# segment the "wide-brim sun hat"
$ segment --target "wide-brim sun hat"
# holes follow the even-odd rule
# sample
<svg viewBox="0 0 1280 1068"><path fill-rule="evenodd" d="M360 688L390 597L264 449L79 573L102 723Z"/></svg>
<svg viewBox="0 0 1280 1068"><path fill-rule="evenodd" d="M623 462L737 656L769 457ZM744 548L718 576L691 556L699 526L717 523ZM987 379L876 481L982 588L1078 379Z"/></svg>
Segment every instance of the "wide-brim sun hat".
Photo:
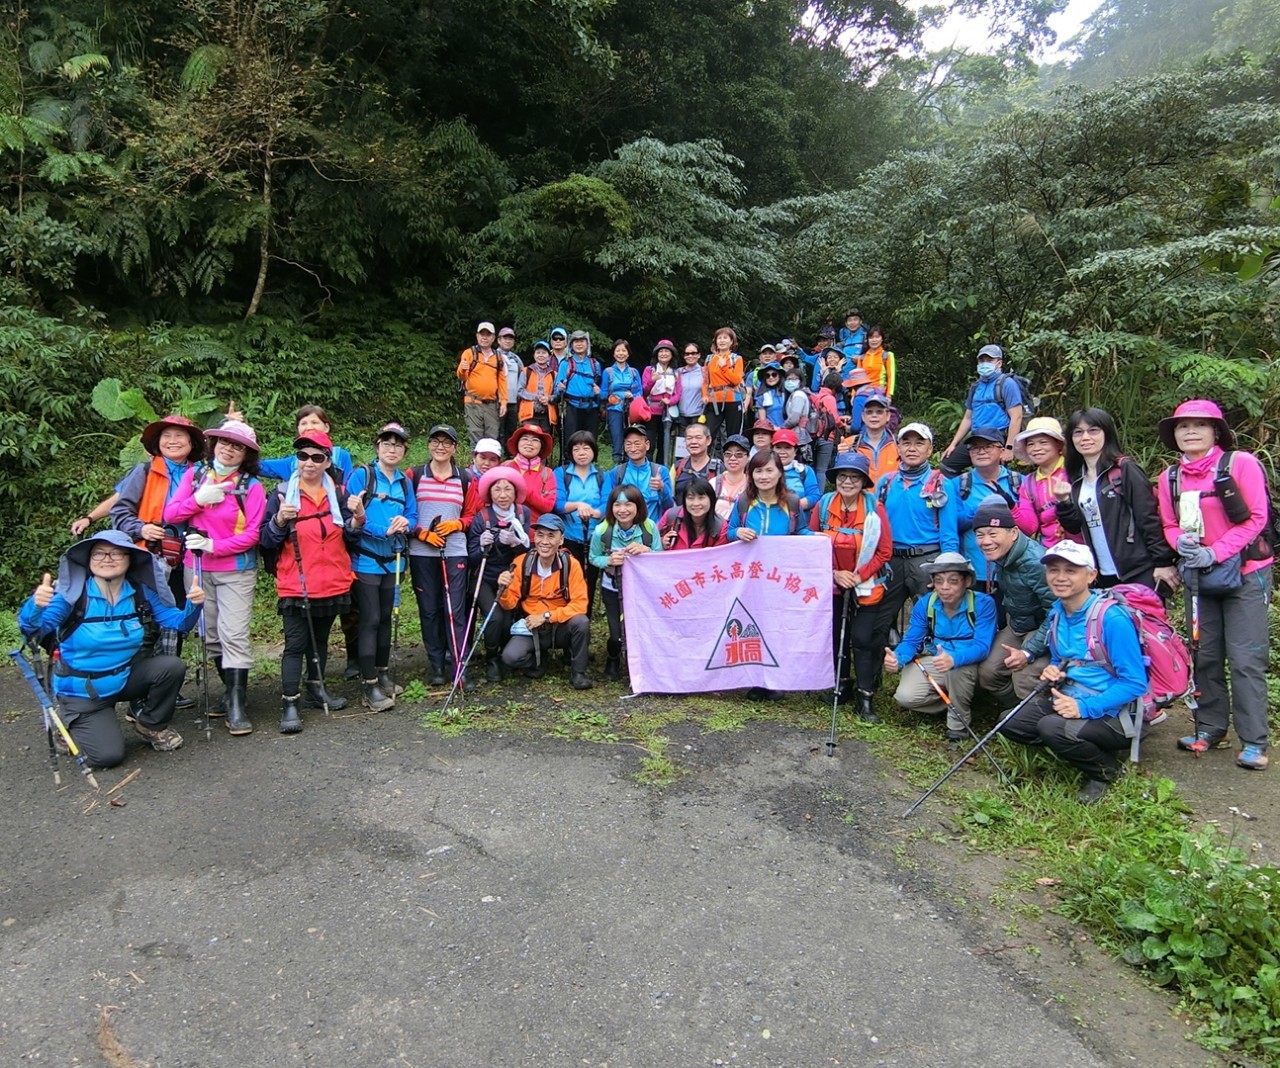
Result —
<svg viewBox="0 0 1280 1068"><path fill-rule="evenodd" d="M202 458L205 446L205 435L191 420L179 415L169 415L147 425L141 433L141 442L144 448L151 456L159 455L159 437L166 428L180 429L187 432L191 442L191 450L188 459L194 461Z"/></svg>
<svg viewBox="0 0 1280 1068"><path fill-rule="evenodd" d="M520 438L526 435L532 435L538 438L540 445L540 458L545 459L551 455L554 443L552 435L535 423L527 423L518 427L509 438L507 444L507 449L513 456L517 454L517 448Z"/></svg>
<svg viewBox="0 0 1280 1068"><path fill-rule="evenodd" d="M524 504L527 497L527 487L523 478L518 470L509 466L497 466L487 471L481 476L478 486L478 494L482 502L491 504L491 493L493 485L499 481L506 481L511 483L515 489L516 499L516 504Z"/></svg>
<svg viewBox="0 0 1280 1068"><path fill-rule="evenodd" d="M957 572L972 576L976 575L972 562L958 552L942 552L934 560L922 566L921 570L930 575L946 572Z"/></svg>
<svg viewBox="0 0 1280 1068"><path fill-rule="evenodd" d="M1171 416L1161 420L1159 424L1159 434L1162 441L1168 448L1176 452L1180 451L1174 436L1174 431L1178 422L1185 419L1205 420L1215 423L1217 428L1217 444L1225 450L1233 447L1236 441L1234 433L1227 423L1219 406L1212 401L1205 399L1191 399L1180 404Z"/></svg>
<svg viewBox="0 0 1280 1068"><path fill-rule="evenodd" d="M1041 436L1052 438L1065 448L1065 436L1060 423L1056 418L1047 416L1037 416L1029 421L1024 429L1015 437L1014 452L1015 458L1026 463L1031 463L1026 451L1026 444L1032 437Z"/></svg>
<svg viewBox="0 0 1280 1068"><path fill-rule="evenodd" d="M128 566L125 576L133 585L149 587L167 607L175 607L175 602L159 557L133 542L123 531L112 529L99 532L72 545L60 560L57 588L59 593L72 604L78 602L89 573L89 558L95 544L102 543L129 551Z"/></svg>
<svg viewBox="0 0 1280 1068"><path fill-rule="evenodd" d="M208 429L203 433L206 440L215 439L221 439L241 444L258 454L260 450L254 429L249 425L241 421L228 421L217 427Z"/></svg>

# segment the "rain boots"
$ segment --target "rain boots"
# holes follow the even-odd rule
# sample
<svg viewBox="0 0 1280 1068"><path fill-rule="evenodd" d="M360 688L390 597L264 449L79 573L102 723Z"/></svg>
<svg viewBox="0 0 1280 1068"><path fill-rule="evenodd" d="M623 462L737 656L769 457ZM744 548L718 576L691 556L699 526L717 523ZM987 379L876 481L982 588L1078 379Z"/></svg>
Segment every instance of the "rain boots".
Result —
<svg viewBox="0 0 1280 1068"><path fill-rule="evenodd" d="M621 655L622 645L620 640L607 639L607 655L604 676L607 680L614 681L619 680L621 665Z"/></svg>
<svg viewBox="0 0 1280 1068"><path fill-rule="evenodd" d="M872 703L873 693L863 690L858 690L857 717L866 723L878 723L882 721L874 711Z"/></svg>
<svg viewBox="0 0 1280 1068"><path fill-rule="evenodd" d="M229 732L233 735L246 735L253 732L253 726L247 716L247 689L249 668L224 668L223 672L227 685L227 700L226 725Z"/></svg>
<svg viewBox="0 0 1280 1068"><path fill-rule="evenodd" d="M399 695L404 692L404 687L396 683L389 677L389 666L381 666L376 669L379 687L386 696L394 697Z"/></svg>
<svg viewBox="0 0 1280 1068"><path fill-rule="evenodd" d="M329 711L336 711L346 708L348 703L345 698L329 695L326 690L323 682L308 681L306 685L307 693L307 707L319 709L327 707Z"/></svg>
<svg viewBox="0 0 1280 1068"><path fill-rule="evenodd" d="M378 679L363 680L362 684L364 692L361 704L375 713L391 709L395 704L395 697L387 694L382 690Z"/></svg>
<svg viewBox="0 0 1280 1068"><path fill-rule="evenodd" d="M299 706L300 695L282 695L282 708L279 729L280 733L298 733L304 728L300 715Z"/></svg>

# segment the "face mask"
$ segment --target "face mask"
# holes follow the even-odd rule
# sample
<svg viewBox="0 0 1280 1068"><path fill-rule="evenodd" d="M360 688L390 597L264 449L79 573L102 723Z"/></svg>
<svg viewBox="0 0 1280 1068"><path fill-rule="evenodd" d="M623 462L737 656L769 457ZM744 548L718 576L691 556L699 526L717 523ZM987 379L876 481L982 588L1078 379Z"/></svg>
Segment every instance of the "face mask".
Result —
<svg viewBox="0 0 1280 1068"><path fill-rule="evenodd" d="M788 380L785 384L785 390L788 392L795 392L799 387L799 382L794 380Z"/></svg>
<svg viewBox="0 0 1280 1068"><path fill-rule="evenodd" d="M995 363L991 361L985 361L978 364L977 371L979 379L988 380L994 377L999 373L999 369Z"/></svg>
<svg viewBox="0 0 1280 1068"><path fill-rule="evenodd" d="M238 465L230 467L219 462L215 459L212 463L213 471L220 477L224 477L238 469Z"/></svg>

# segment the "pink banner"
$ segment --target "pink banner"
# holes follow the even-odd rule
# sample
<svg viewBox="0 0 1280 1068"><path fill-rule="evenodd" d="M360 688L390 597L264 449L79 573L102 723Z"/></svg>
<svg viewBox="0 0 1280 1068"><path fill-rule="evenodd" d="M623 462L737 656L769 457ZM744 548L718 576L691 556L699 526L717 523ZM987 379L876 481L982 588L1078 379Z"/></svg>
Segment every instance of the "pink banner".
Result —
<svg viewBox="0 0 1280 1068"><path fill-rule="evenodd" d="M644 554L628 558L623 569L624 627L633 693L697 693L757 686L775 690L818 690L834 686L832 654L832 561L830 543L826 537L767 536L718 548Z"/></svg>

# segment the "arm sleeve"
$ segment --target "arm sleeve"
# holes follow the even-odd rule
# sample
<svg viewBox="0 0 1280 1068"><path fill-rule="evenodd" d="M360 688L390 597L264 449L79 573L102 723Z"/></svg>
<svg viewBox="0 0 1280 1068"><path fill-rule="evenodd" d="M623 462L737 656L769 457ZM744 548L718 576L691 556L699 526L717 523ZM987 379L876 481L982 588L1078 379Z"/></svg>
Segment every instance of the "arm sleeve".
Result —
<svg viewBox="0 0 1280 1068"><path fill-rule="evenodd" d="M857 571L859 579L865 582L876 574L891 560L892 550L892 534L887 515L882 505L876 504L876 513L881 522L880 539L873 556L864 569ZM813 514L817 515L817 508Z"/></svg>
<svg viewBox="0 0 1280 1068"><path fill-rule="evenodd" d="M947 494L947 501L937 513L939 531L939 543L943 552L960 552L958 506L957 502L958 494L958 485L953 493L949 487Z"/></svg>
<svg viewBox="0 0 1280 1068"><path fill-rule="evenodd" d="M296 468L296 457L291 456L279 458L261 460L259 464L259 476L277 480L286 480L290 478Z"/></svg>
<svg viewBox="0 0 1280 1068"><path fill-rule="evenodd" d="M928 594L916 600L907 630L898 646L893 651L900 665L905 665L919 656L927 634L927 610Z"/></svg>
<svg viewBox="0 0 1280 1068"><path fill-rule="evenodd" d="M142 531L143 523L138 514L138 510L145 486L148 464L140 463L133 468L116 487L118 498L110 510L111 525L122 532L135 542L142 540Z"/></svg>
<svg viewBox="0 0 1280 1068"><path fill-rule="evenodd" d="M1166 540L1152 486L1145 473L1135 461L1124 460L1125 471L1122 485L1137 526L1141 531L1144 544L1154 567L1169 566L1175 562L1176 555Z"/></svg>
<svg viewBox="0 0 1280 1068"><path fill-rule="evenodd" d="M1071 494L1065 501L1055 499L1055 513L1059 523L1066 532L1074 534L1082 533L1083 526L1083 517L1078 504L1080 485L1079 481L1073 481Z"/></svg>
<svg viewBox="0 0 1280 1068"><path fill-rule="evenodd" d="M499 599L500 606L507 611L518 607L522 572L527 554L522 554L513 561L510 569L513 575L513 580L501 593Z"/></svg>
<svg viewBox="0 0 1280 1068"><path fill-rule="evenodd" d="M1034 537L1040 533L1039 510L1034 497L1035 471L1023 478L1012 513L1016 525L1021 532L1030 537Z"/></svg>
<svg viewBox="0 0 1280 1068"><path fill-rule="evenodd" d="M143 593L149 604L154 617L159 626L185 633L189 632L202 612L202 606L188 601L184 608L165 605L150 588L142 587Z"/></svg>
<svg viewBox="0 0 1280 1068"><path fill-rule="evenodd" d="M57 629L71 614L72 606L61 594L56 594L47 608L41 609L35 605L34 595L30 596L23 605L19 613L18 624L23 635L29 638L36 638L42 635L56 633Z"/></svg>
<svg viewBox="0 0 1280 1068"><path fill-rule="evenodd" d="M551 622L564 623L577 616L585 615L587 610L587 588L581 565L572 555L567 555L569 574L568 582L569 600L567 605L550 610Z"/></svg>
<svg viewBox="0 0 1280 1068"><path fill-rule="evenodd" d="M231 556L251 549L257 546L266 510L266 496L262 483L256 479L251 480L247 488L244 501L245 509L245 527L240 533L216 540L217 556Z"/></svg>
<svg viewBox="0 0 1280 1068"><path fill-rule="evenodd" d="M266 503L263 521L258 541L265 547L274 549L282 545L288 534L287 524L283 526L277 525L276 518L280 507L283 502L283 493L282 489L277 489L270 496Z"/></svg>
<svg viewBox="0 0 1280 1068"><path fill-rule="evenodd" d="M1177 502L1172 502L1170 482L1170 468L1166 468L1158 478L1156 485L1156 499L1165 541L1172 548L1176 546L1177 540L1181 533L1177 511Z"/></svg>
<svg viewBox="0 0 1280 1068"><path fill-rule="evenodd" d="M608 565L609 557L603 550L602 532L604 528L604 523L600 523L591 536L588 553L590 563L598 568L603 568Z"/></svg>

